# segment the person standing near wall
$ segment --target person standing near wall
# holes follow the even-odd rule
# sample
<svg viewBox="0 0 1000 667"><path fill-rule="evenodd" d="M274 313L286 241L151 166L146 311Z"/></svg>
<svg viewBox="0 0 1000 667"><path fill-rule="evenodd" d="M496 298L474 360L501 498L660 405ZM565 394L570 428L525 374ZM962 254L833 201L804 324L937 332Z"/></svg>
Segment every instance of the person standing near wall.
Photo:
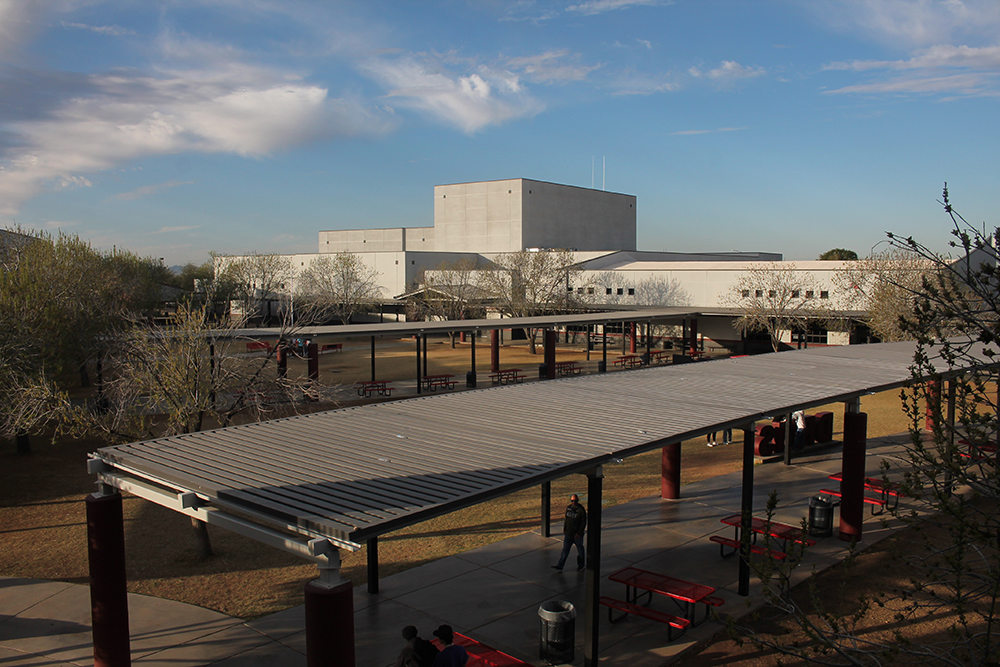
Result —
<svg viewBox="0 0 1000 667"><path fill-rule="evenodd" d="M566 507L564 522L564 544L558 564L551 566L555 569L562 571L572 546L576 544L577 554L578 571L584 571L586 563L584 544L583 540L587 524L587 512L579 502L578 494L573 494L570 499L570 504Z"/></svg>

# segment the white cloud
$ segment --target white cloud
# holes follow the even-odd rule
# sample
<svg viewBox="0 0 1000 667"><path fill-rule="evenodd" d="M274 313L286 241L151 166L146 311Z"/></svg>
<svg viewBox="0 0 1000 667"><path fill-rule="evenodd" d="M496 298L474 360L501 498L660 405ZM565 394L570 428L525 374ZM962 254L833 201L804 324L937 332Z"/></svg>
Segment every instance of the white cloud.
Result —
<svg viewBox="0 0 1000 667"><path fill-rule="evenodd" d="M916 55L907 60L889 61L862 61L836 62L826 65L823 69L861 71L877 69L912 69L945 67L954 68L967 68L1000 71L1000 46L978 47L943 45L937 45L932 47L918 51Z"/></svg>
<svg viewBox="0 0 1000 667"><path fill-rule="evenodd" d="M658 0L588 0L588 1L575 5L566 6L566 12L578 12L585 15L593 15L621 9L625 9L636 6L644 6L664 4L672 4L672 0L665 2Z"/></svg>
<svg viewBox="0 0 1000 667"><path fill-rule="evenodd" d="M161 227L159 230L149 233L154 234L158 234L171 233L183 231L187 231L197 229L201 227L200 225L194 225L192 226L183 226Z"/></svg>
<svg viewBox="0 0 1000 667"><path fill-rule="evenodd" d="M74 23L62 21L61 25L65 27L90 31L96 33L114 36L135 35L136 33L132 30L118 26L111 25L97 26L79 23Z"/></svg>
<svg viewBox="0 0 1000 667"><path fill-rule="evenodd" d="M741 79L752 78L765 74L765 69L761 67L750 67L741 65L734 61L723 61L719 67L706 71L704 71L695 66L689 68L688 73L692 76L698 78L704 77L723 84Z"/></svg>
<svg viewBox="0 0 1000 667"><path fill-rule="evenodd" d="M834 90L824 91L825 94L859 93L864 94L898 94L911 93L924 94L955 93L967 96L987 94L987 88L993 82L980 75L971 73L945 76L931 76L898 78L882 81L847 86Z"/></svg>
<svg viewBox="0 0 1000 667"><path fill-rule="evenodd" d="M916 47L952 41L961 36L979 36L994 40L1000 25L1000 4L995 0L810 0L802 3L803 7L815 11L826 22L836 28L850 32L862 32L880 41L906 47Z"/></svg>
<svg viewBox="0 0 1000 667"><path fill-rule="evenodd" d="M564 61L568 58L579 61L579 54L572 56L565 50L551 50L538 55L510 58L506 62L507 67L513 70L523 72L525 76L533 82L540 83L554 83L585 80L590 73L600 67L600 65L587 65L571 64Z"/></svg>
<svg viewBox="0 0 1000 667"><path fill-rule="evenodd" d="M141 157L185 152L230 153L246 156L259 156L313 140L384 133L395 125L387 116L348 98L331 98L325 88L294 81L272 71L245 66L221 69L163 73L156 77L116 73L89 77L87 90L35 118L8 123L6 129L16 138L0 165L0 213L15 212L20 204L48 188L90 185L81 174L103 171Z"/></svg>
<svg viewBox="0 0 1000 667"><path fill-rule="evenodd" d="M408 56L392 60L382 59L369 60L364 66L364 70L388 89L387 95L397 100L397 104L408 106L428 114L471 134L487 126L538 113L543 106L528 94L515 74L505 71L497 71L481 65L477 71L463 75L453 74L432 63L421 63Z"/></svg>
<svg viewBox="0 0 1000 667"><path fill-rule="evenodd" d="M195 181L169 181L162 183L143 186L129 192L121 193L114 196L115 199L123 201L132 201L156 194L164 190L180 186L193 184Z"/></svg>

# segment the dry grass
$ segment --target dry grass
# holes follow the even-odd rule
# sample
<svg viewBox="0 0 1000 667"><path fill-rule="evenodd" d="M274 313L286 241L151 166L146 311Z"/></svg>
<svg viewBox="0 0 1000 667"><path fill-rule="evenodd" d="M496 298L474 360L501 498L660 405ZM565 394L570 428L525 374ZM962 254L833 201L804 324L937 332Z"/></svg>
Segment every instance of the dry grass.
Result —
<svg viewBox="0 0 1000 667"><path fill-rule="evenodd" d="M242 618L258 617L301 603L303 584L317 574L314 564L228 532L209 528L217 556L205 562L195 559L188 518L135 497L126 497L124 504L129 589L134 592L183 601ZM0 575L87 583L86 532L83 498L94 488L94 478L85 471L86 454L103 445L96 441L61 442L53 445L35 440L32 456L14 456L12 443L1 443L4 475L0 493L0 529L5 547L0 552ZM540 524L538 489L531 489L431 520L380 537L380 573L384 576L531 530ZM604 486L606 505L614 505L660 492L660 453L651 452L607 468ZM739 447L707 448L701 439L682 444L682 484L740 469ZM907 427L896 392L889 392L864 399L863 408L869 415L869 435L874 436L903 431ZM321 356L321 378L348 383L368 377L371 363L366 351L350 350ZM414 372L413 341L379 345L378 377L388 379L410 379ZM431 345L429 372L464 375L470 356L468 344L452 351L446 341ZM561 516L562 499L573 492L585 492L585 478L573 476L552 483L553 509ZM502 366L529 368L540 361L540 355L529 355L523 347L503 348ZM366 578L364 549L344 558L344 575L360 585ZM476 354L480 372L489 368L489 346L479 343ZM584 351L560 351L560 359L584 358ZM840 430L841 404L828 407L837 416L835 430ZM289 372L305 372L293 363Z"/></svg>

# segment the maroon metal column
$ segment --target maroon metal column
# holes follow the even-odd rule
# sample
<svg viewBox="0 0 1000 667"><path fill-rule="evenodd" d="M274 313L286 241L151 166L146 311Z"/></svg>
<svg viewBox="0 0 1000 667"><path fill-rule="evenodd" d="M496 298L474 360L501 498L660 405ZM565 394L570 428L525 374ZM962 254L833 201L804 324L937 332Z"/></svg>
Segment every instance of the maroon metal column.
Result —
<svg viewBox="0 0 1000 667"><path fill-rule="evenodd" d="M308 667L356 667L353 609L353 585L349 580L333 586L327 586L317 579L309 582L305 585L305 615L307 663Z"/></svg>
<svg viewBox="0 0 1000 667"><path fill-rule="evenodd" d="M285 378L287 375L287 348L282 340L277 346L276 351L277 374L279 378Z"/></svg>
<svg viewBox="0 0 1000 667"><path fill-rule="evenodd" d="M661 497L664 499L680 499L681 451L681 443L677 442L662 447L661 466Z"/></svg>
<svg viewBox="0 0 1000 667"><path fill-rule="evenodd" d="M637 350L636 339L636 323L631 321L630 326L630 339L629 350L630 354L635 354Z"/></svg>
<svg viewBox="0 0 1000 667"><path fill-rule="evenodd" d="M117 491L104 495L91 494L86 499L86 505L94 661L95 667L126 667L131 666L128 604L127 600L122 495Z"/></svg>
<svg viewBox="0 0 1000 667"><path fill-rule="evenodd" d="M940 408L941 404L941 387L939 381L934 380L927 383L926 390L927 403L925 417L925 429L928 431L933 431L935 426L936 418L941 412Z"/></svg>
<svg viewBox="0 0 1000 667"><path fill-rule="evenodd" d="M859 412L847 412L844 416L844 437L842 471L839 539L843 541L861 540L864 514L864 489L867 419L867 414Z"/></svg>
<svg viewBox="0 0 1000 667"><path fill-rule="evenodd" d="M308 376L310 380L318 380L319 376L318 361L318 344L314 342L310 342L307 347L308 355Z"/></svg>
<svg viewBox="0 0 1000 667"><path fill-rule="evenodd" d="M556 352L557 332L552 329L546 329L543 331L544 339L544 361L546 365L546 379L554 379L556 376Z"/></svg>
<svg viewBox="0 0 1000 667"><path fill-rule="evenodd" d="M500 346L499 341L500 335L500 331L496 329L491 331L491 373L497 373L500 369Z"/></svg>

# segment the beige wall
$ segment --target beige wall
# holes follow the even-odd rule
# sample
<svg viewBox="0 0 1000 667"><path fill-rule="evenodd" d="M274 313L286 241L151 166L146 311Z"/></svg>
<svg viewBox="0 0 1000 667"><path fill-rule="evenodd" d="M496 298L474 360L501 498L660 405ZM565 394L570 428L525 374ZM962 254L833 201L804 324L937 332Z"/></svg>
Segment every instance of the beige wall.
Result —
<svg viewBox="0 0 1000 667"><path fill-rule="evenodd" d="M434 228L379 228L373 229L319 231L319 253L329 253L350 252L354 253L377 252L401 252L407 250L433 250L434 238Z"/></svg>

